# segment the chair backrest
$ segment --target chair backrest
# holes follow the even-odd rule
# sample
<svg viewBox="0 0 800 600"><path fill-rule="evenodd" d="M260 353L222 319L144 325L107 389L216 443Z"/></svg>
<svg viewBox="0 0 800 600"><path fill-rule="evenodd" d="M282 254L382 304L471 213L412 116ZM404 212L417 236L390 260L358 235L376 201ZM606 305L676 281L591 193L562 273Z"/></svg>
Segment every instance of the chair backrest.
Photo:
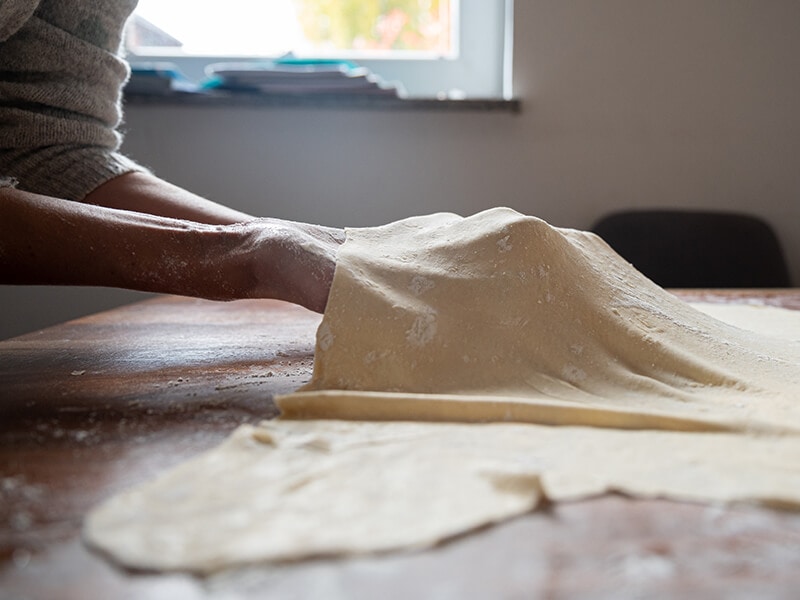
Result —
<svg viewBox="0 0 800 600"><path fill-rule="evenodd" d="M757 216L734 213L675 210L630 210L610 214L600 219L592 229L626 260L660 286L678 288L746 288L789 287L791 283L787 265L779 240L770 226Z"/></svg>

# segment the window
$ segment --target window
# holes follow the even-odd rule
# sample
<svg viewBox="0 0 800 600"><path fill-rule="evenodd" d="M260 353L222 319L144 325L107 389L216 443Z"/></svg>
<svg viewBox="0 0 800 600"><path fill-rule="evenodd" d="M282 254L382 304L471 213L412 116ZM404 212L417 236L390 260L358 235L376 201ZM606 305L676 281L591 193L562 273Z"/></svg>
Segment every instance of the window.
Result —
<svg viewBox="0 0 800 600"><path fill-rule="evenodd" d="M204 78L207 65L216 62L257 62L291 53L299 58L352 60L388 81L400 81L410 97L433 97L445 94L475 98L510 97L508 72L511 0L140 0L125 37L130 62L172 61L191 79L198 83Z"/></svg>

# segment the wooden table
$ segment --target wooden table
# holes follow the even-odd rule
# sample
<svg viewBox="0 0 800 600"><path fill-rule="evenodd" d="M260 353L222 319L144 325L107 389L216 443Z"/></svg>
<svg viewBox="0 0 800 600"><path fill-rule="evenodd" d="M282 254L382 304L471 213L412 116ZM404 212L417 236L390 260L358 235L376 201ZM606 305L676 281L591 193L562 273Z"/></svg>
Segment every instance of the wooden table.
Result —
<svg viewBox="0 0 800 600"><path fill-rule="evenodd" d="M0 343L0 598L170 598L475 598L656 597L797 598L800 593L800 515L750 508L734 509L612 496L554 506L456 539L433 550L348 560L324 560L235 571L204 579L178 574L126 573L82 546L79 533L83 517L93 504L217 444L238 425L275 416L271 395L291 391L311 376L314 332L320 318L297 307L273 301L244 301L226 304L167 297L138 303ZM675 292L689 300L766 303L800 310L800 290Z"/></svg>

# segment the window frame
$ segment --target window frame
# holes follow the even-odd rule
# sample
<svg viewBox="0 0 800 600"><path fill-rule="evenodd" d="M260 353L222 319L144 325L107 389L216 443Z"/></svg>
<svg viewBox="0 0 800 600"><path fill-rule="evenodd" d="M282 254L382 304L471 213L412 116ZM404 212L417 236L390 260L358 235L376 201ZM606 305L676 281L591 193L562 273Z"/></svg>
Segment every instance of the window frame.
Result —
<svg viewBox="0 0 800 600"><path fill-rule="evenodd" d="M401 82L409 98L433 98L512 99L511 78L513 23L513 0L460 0L455 6L454 23L457 58L440 57L432 58L419 54L409 57L387 58L359 58L354 60L388 82ZM218 62L242 62L246 63L263 61L266 57L242 56L190 56L128 52L127 57L132 64L159 62L171 62L191 80L198 83L204 79L206 66ZM342 58L352 58L343 53Z"/></svg>

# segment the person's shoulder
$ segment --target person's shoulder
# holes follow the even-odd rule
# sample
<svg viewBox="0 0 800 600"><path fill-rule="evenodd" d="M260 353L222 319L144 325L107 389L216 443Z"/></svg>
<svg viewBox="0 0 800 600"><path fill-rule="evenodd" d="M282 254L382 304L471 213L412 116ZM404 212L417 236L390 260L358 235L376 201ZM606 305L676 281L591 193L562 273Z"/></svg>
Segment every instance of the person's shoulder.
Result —
<svg viewBox="0 0 800 600"><path fill-rule="evenodd" d="M137 5L137 0L32 0L37 6L34 16L34 20L44 25L47 31L56 30L74 38L84 46L83 41L87 44L115 54L119 51L125 24Z"/></svg>
<svg viewBox="0 0 800 600"><path fill-rule="evenodd" d="M20 29L32 16L39 4L40 0L0 0L0 42L5 41Z"/></svg>

